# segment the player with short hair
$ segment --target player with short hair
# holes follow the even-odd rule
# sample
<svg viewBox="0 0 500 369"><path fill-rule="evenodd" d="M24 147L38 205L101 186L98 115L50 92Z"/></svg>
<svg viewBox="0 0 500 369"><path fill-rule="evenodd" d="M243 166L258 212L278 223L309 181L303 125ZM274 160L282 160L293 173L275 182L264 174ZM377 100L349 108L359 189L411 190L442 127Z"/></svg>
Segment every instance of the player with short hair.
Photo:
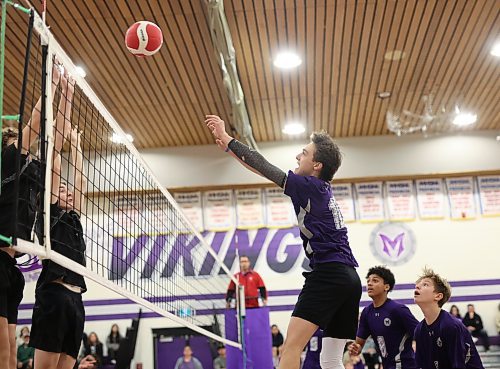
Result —
<svg viewBox="0 0 500 369"><path fill-rule="evenodd" d="M416 352L417 367L423 369L456 369L469 368L480 369L484 368L470 333L463 323L441 308L451 298L451 288L448 282L432 270L426 268L417 280L414 295L415 302L423 312L424 318L417 326L415 330Z"/></svg>
<svg viewBox="0 0 500 369"><path fill-rule="evenodd" d="M338 205L333 195L330 182L340 166L342 157L339 149L331 137L325 132L316 132L311 135L311 140L296 157L298 166L294 171L285 172L271 164L258 152L250 148L227 134L224 121L214 115L207 115L205 123L214 136L219 147L229 152L250 170L265 177L284 189L284 193L291 198L299 223L300 235L306 255L309 259L312 271L304 273L306 279L294 310L289 324L280 362L279 369L298 369L300 365L300 356L303 349L318 327L324 329L323 350L321 361L322 369L343 368L342 359L346 339L355 337L357 326L359 303L361 295L361 283L355 268L358 264L354 257L348 241L347 231Z"/></svg>

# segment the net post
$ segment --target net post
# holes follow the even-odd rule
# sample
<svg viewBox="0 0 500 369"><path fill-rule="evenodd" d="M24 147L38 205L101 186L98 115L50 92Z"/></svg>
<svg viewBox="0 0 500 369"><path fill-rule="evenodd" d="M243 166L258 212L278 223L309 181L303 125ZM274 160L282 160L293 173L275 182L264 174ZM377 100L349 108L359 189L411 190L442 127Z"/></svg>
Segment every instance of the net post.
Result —
<svg viewBox="0 0 500 369"><path fill-rule="evenodd" d="M44 215L43 220L43 228L44 244L48 257L50 257L51 245L50 236L50 208L52 192L52 168L54 140L53 131L53 114L52 103L50 99L52 95L52 69L53 61L52 59L53 53L47 38L44 42L42 38L42 97L40 135L42 139L40 147L42 160L41 160L41 183L44 189L40 207L43 211Z"/></svg>
<svg viewBox="0 0 500 369"><path fill-rule="evenodd" d="M16 169L15 186L15 195L14 193L16 204L13 216L15 220L13 243L17 244L18 211L19 203L20 162L20 157L23 147L23 120L26 97L26 92L28 77L28 73L30 57L33 26L33 22L34 18L32 12L29 21L27 40L24 66L19 109L19 114L17 115L18 125L18 155L16 155L16 161L15 165ZM29 155L29 148L27 148L28 152Z"/></svg>

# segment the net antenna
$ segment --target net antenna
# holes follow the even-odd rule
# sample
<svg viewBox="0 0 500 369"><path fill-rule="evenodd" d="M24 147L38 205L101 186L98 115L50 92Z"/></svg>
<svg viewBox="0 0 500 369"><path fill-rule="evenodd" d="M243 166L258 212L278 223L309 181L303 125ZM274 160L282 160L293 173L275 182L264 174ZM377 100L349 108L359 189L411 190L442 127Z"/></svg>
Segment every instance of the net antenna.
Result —
<svg viewBox="0 0 500 369"><path fill-rule="evenodd" d="M43 192L43 210L38 215L43 221L43 235L40 243L18 238L14 248L18 251L48 259L89 279L121 295L159 315L169 318L175 325L187 327L209 338L241 349L241 344L214 333L206 328L213 325L214 315L222 315L225 308L224 293L231 279L238 287L238 282L224 263L186 216L177 202L158 180L133 144L126 139L117 144L109 139L114 135L126 137L125 133L86 81L78 72L75 65L51 33L41 16L34 11L34 29L44 48L44 101L55 92L55 102L45 101L42 122L45 132L41 140L47 143L44 187ZM67 190L75 192L72 197L82 199L78 212L86 243L86 267L55 251L49 235L55 222L51 218L51 203L60 206L62 201L61 190L52 191L54 177L66 184ZM66 139L61 156L60 175L54 168L54 148L59 132L52 118L64 115L65 124L82 133L81 140ZM76 81L76 87L72 98L59 87L52 92L52 70L55 57ZM69 104L69 109L60 108Z"/></svg>

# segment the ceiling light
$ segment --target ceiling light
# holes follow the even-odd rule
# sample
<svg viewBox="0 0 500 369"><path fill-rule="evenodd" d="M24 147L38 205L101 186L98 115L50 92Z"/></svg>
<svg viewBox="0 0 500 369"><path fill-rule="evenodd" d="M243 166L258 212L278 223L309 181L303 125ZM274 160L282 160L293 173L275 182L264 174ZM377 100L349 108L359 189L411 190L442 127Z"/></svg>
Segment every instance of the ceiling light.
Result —
<svg viewBox="0 0 500 369"><path fill-rule="evenodd" d="M83 78L87 77L86 76L86 73L84 69L80 66L76 66L75 69L75 70L78 76L82 77Z"/></svg>
<svg viewBox="0 0 500 369"><path fill-rule="evenodd" d="M127 140L132 143L134 139L133 138L130 134L125 134L125 137L119 134L115 133L113 133L112 137L109 139L113 142L118 144L122 144L126 142L124 141Z"/></svg>
<svg viewBox="0 0 500 369"><path fill-rule="evenodd" d="M456 115L454 119L453 120L453 124L457 125L458 126L465 126L470 125L476 122L477 120L477 115L475 114L470 113L466 112L461 112L459 108L457 106L455 110L456 111Z"/></svg>
<svg viewBox="0 0 500 369"><path fill-rule="evenodd" d="M500 135L498 135L497 137L496 135L496 140L500 142Z"/></svg>
<svg viewBox="0 0 500 369"><path fill-rule="evenodd" d="M282 131L284 133L290 135L297 135L301 134L305 132L305 128L303 124L295 122L293 122L285 125Z"/></svg>
<svg viewBox="0 0 500 369"><path fill-rule="evenodd" d="M393 61L397 61L403 59L406 55L404 51L400 50L392 50L394 51L389 51L385 53L384 57L386 60Z"/></svg>
<svg viewBox="0 0 500 369"><path fill-rule="evenodd" d="M282 69L292 69L298 67L303 62L297 53L290 51L282 51L284 52L279 52L276 56L273 63L275 67Z"/></svg>
<svg viewBox="0 0 500 369"><path fill-rule="evenodd" d="M391 92L387 91L381 91L383 92L378 92L377 95L380 99L385 99L391 97Z"/></svg>
<svg viewBox="0 0 500 369"><path fill-rule="evenodd" d="M500 57L500 42L497 42L492 48L490 52L491 54L491 55L495 56Z"/></svg>

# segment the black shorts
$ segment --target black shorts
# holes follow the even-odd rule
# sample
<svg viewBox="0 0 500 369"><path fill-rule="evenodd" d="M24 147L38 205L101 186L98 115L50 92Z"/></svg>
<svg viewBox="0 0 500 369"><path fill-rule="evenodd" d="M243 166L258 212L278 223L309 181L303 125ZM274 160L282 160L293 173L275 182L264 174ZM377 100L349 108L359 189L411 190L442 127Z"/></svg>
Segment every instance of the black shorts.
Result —
<svg viewBox="0 0 500 369"><path fill-rule="evenodd" d="M37 288L35 295L35 304L33 310L32 325L29 345L34 348L48 352L64 353L74 358L77 358L82 340L85 318L85 314L81 294L71 291L62 285L57 283L48 283Z"/></svg>
<svg viewBox="0 0 500 369"><path fill-rule="evenodd" d="M313 271L303 273L306 279L294 310L292 316L301 318L317 325L324 330L324 337L329 337L343 339L355 339L358 325L359 305L362 289L360 279L354 267L339 263L316 264Z"/></svg>
<svg viewBox="0 0 500 369"><path fill-rule="evenodd" d="M17 268L15 259L10 257L6 252L0 250L0 317L7 318L8 324L17 324L18 313L18 309L22 299L25 282L22 272Z"/></svg>

